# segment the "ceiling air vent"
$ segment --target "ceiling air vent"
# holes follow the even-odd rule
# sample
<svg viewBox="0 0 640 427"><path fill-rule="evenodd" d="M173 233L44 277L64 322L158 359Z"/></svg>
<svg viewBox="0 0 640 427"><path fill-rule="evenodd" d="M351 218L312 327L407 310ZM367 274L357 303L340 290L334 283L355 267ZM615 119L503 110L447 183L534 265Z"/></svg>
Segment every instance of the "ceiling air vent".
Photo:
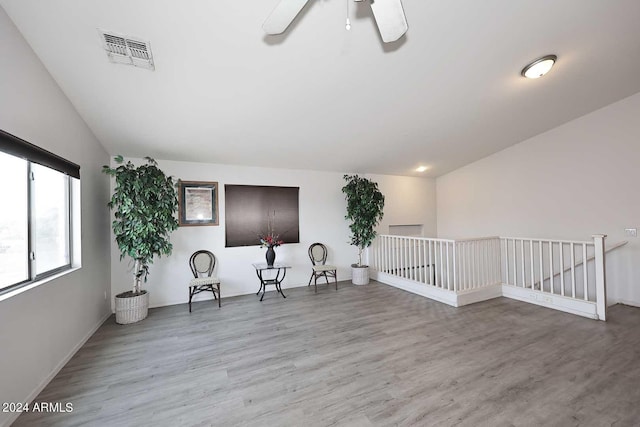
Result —
<svg viewBox="0 0 640 427"><path fill-rule="evenodd" d="M100 34L103 46L106 51L110 61L116 63L126 64L153 70L155 69L149 43L147 42L132 38L128 36L119 35L114 33L98 30Z"/></svg>

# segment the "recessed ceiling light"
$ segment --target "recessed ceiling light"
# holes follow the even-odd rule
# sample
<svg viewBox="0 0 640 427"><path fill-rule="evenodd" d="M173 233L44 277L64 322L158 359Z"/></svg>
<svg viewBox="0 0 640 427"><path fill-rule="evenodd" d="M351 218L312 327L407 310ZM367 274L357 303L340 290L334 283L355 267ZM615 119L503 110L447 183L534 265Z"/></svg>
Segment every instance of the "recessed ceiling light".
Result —
<svg viewBox="0 0 640 427"><path fill-rule="evenodd" d="M521 75L527 78L534 79L541 77L550 71L557 59L557 55L547 55L532 62L523 68Z"/></svg>
<svg viewBox="0 0 640 427"><path fill-rule="evenodd" d="M418 166L420 167L416 168L416 172L423 172L427 170L429 168L426 166Z"/></svg>

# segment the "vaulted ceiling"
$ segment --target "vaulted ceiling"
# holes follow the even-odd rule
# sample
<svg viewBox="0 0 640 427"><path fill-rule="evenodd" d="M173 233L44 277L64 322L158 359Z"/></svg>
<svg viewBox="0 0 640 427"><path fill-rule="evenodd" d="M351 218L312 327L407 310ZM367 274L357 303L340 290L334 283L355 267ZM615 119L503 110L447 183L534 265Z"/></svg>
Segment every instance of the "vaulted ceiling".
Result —
<svg viewBox="0 0 640 427"><path fill-rule="evenodd" d="M347 0L312 0L284 35L267 37L260 26L279 0L174 0L0 0L4 9L108 152L137 157L290 168L409 175L418 175L413 169L422 164L431 168L422 175L435 177L640 91L640 2L636 0L546 0L526 1L500 0L403 0L410 31L395 44L382 44L368 2L350 3L352 30L345 30ZM102 47L97 28L149 40L155 62L155 71L111 63ZM522 79L519 72L529 61L546 54L558 54L558 63L546 77L535 80Z"/></svg>

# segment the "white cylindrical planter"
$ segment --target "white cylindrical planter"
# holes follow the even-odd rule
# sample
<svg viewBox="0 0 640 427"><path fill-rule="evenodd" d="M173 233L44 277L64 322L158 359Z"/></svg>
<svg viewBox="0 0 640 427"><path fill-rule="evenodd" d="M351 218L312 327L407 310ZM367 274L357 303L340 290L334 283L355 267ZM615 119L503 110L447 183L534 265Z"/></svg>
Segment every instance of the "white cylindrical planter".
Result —
<svg viewBox="0 0 640 427"><path fill-rule="evenodd" d="M352 265L352 283L356 285L367 285L369 282L369 266L362 266Z"/></svg>
<svg viewBox="0 0 640 427"><path fill-rule="evenodd" d="M132 292L129 291L116 295L115 300L115 305L116 323L121 324L128 324L137 322L146 318L148 314L149 300L149 293L144 289L140 295L132 296Z"/></svg>

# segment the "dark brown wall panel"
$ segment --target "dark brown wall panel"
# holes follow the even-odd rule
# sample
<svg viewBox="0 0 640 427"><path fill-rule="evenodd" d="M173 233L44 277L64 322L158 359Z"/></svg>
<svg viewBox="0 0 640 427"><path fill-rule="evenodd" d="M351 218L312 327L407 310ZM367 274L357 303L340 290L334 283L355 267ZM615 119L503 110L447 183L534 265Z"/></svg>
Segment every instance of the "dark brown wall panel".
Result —
<svg viewBox="0 0 640 427"><path fill-rule="evenodd" d="M256 186L244 185L225 185L225 215L226 247L247 246L260 245L259 235L268 233L269 221L271 221L273 230L284 243L299 243L299 187Z"/></svg>

